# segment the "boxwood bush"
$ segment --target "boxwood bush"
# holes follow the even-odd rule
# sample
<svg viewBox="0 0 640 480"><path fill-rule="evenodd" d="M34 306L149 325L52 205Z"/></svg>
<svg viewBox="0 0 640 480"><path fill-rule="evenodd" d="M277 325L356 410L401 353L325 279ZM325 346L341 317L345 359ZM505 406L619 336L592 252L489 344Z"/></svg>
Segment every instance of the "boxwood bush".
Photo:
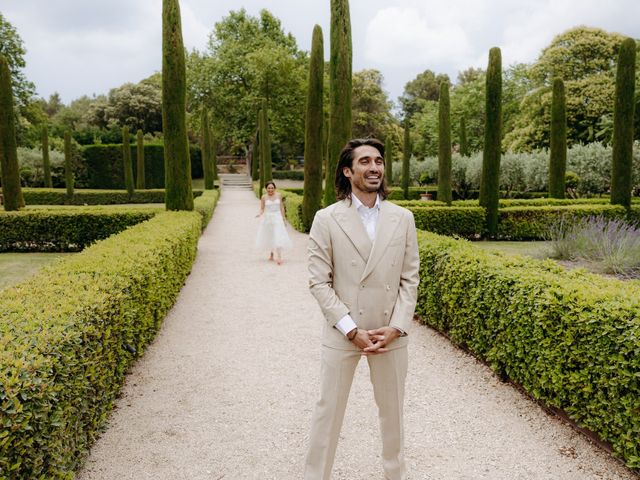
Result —
<svg viewBox="0 0 640 480"><path fill-rule="evenodd" d="M99 208L68 207L55 209L39 209L0 213L0 251L79 251L97 240L104 239L129 227L157 215L162 210L158 208L140 208L134 209L123 207Z"/></svg>
<svg viewBox="0 0 640 480"><path fill-rule="evenodd" d="M490 364L495 371L519 384L536 399L564 411L580 425L594 432L611 445L615 454L625 459L628 466L637 469L640 463L640 282L611 280L579 270L567 271L550 260L540 261L482 251L468 242L421 232L419 238L421 265L421 282L419 286L417 312L422 321L446 333L454 342L467 348Z"/></svg>
<svg viewBox="0 0 640 480"><path fill-rule="evenodd" d="M105 205L135 203L165 203L165 189L136 190L130 199L126 190L86 189L75 189L73 197L68 199L66 193L66 189L24 188L23 193L26 205ZM194 199L202 194L203 190L193 190Z"/></svg>
<svg viewBox="0 0 640 480"><path fill-rule="evenodd" d="M413 213L416 225L418 229L440 234L454 236L459 236L467 238L478 238L483 234L485 221L485 210L480 207L458 207L436 206L431 207L413 206L408 207L408 209Z"/></svg>
<svg viewBox="0 0 640 480"><path fill-rule="evenodd" d="M77 255L47 268L26 282L0 292L0 416L2 423L0 442L0 478L70 478L105 423L121 385L127 368L153 338L163 318L173 304L193 263L201 227L201 216L194 212L164 212L117 235L99 242Z"/></svg>

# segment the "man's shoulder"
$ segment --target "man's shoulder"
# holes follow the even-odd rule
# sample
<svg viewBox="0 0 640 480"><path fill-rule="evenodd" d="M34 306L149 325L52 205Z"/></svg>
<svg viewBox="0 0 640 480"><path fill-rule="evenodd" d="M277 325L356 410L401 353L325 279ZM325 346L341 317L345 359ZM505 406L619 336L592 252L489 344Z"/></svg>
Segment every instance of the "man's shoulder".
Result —
<svg viewBox="0 0 640 480"><path fill-rule="evenodd" d="M386 200L384 200L385 208L386 208L391 212L405 216L409 217L413 217L413 213L409 210L390 201Z"/></svg>

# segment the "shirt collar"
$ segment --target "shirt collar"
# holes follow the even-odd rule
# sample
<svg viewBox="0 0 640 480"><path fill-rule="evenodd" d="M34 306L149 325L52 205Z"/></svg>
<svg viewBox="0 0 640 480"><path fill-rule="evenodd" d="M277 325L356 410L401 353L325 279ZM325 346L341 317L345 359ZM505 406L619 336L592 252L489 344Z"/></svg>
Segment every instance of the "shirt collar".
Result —
<svg viewBox="0 0 640 480"><path fill-rule="evenodd" d="M354 203L357 210L360 210L360 207L363 207L368 210L372 210L374 209L379 210L380 206L380 196L376 194L376 200L374 205L371 209L362 203L358 197L352 192L351 195L352 202Z"/></svg>

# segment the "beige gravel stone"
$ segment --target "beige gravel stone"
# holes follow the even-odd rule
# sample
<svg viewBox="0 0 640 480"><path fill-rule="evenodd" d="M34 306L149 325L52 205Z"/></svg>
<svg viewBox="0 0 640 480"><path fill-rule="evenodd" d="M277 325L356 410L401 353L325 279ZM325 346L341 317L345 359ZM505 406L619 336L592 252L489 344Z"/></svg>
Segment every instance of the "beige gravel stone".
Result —
<svg viewBox="0 0 640 480"><path fill-rule="evenodd" d="M282 266L266 261L267 255L254 249L253 244L258 225L258 202L250 191L224 189L211 223L200 240L198 256L189 278L154 343L132 369L106 431L93 447L84 469L78 474L81 480L142 479L192 480L301 479L311 414L318 391L321 313L306 287L306 236L289 229L294 245ZM416 324L411 332L410 357L406 404L406 448L410 479L456 480L479 479L610 480L639 478L614 459L508 385L500 383L488 368L451 345L447 340L430 329ZM377 416L365 361L358 366L336 457L334 480L382 479Z"/></svg>

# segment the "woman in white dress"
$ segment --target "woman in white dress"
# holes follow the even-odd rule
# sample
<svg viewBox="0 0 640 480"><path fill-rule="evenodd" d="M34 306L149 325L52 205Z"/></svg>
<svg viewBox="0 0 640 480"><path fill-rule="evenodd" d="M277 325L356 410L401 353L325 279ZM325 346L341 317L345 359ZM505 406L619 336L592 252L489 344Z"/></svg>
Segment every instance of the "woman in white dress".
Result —
<svg viewBox="0 0 640 480"><path fill-rule="evenodd" d="M270 251L269 261L275 260L278 265L281 265L283 261L282 252L283 248L290 248L292 244L285 227L285 216L284 207L281 195L276 192L276 187L274 181L268 181L265 186L268 192L261 197L261 210L257 217L263 216L257 235L256 244L258 248Z"/></svg>

